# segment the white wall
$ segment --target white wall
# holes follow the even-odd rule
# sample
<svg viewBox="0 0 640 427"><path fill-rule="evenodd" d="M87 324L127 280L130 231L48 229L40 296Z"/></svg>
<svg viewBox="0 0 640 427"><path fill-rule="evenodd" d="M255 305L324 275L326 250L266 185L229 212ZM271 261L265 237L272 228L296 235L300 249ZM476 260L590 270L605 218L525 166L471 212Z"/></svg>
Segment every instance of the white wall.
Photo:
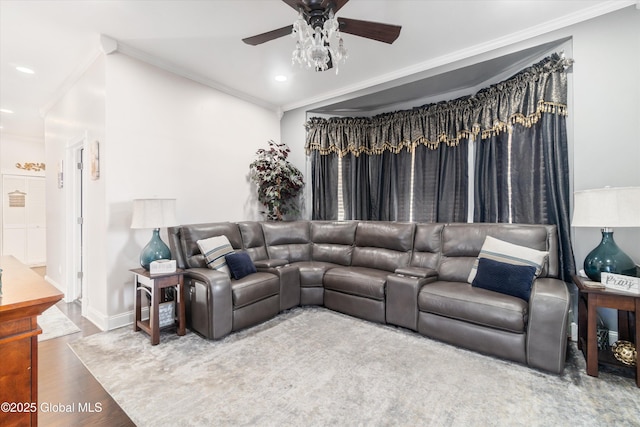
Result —
<svg viewBox="0 0 640 427"><path fill-rule="evenodd" d="M640 186L640 105L640 10L632 7L575 26L572 33L575 64L573 72L574 92L573 106L574 126L573 164L574 170L574 190L579 190L609 186ZM575 229L574 248L577 265L581 266L585 257L600 241L600 231L596 229L580 229ZM640 229L619 229L614 232L615 240L636 262L640 264Z"/></svg>
<svg viewBox="0 0 640 427"><path fill-rule="evenodd" d="M49 170L47 177L47 279L65 293L70 292L71 282L74 275L71 248L75 213L69 206L74 197L71 179L75 165L70 156L71 146L79 142L98 141L104 142L105 136L105 58L101 54L84 74L66 94L45 115L45 135L46 157ZM105 289L104 213L106 209L104 199L105 190L104 181L93 181L88 179L85 168L84 190L85 202L84 223L86 252L85 263L85 279L89 285L86 293L83 298L89 307L88 317L98 325L102 314L106 312L106 305L104 301ZM64 171L64 188L58 188L57 169L62 160Z"/></svg>
<svg viewBox="0 0 640 427"><path fill-rule="evenodd" d="M572 27L574 64L573 69L573 115L574 119L573 158L573 190L579 190L609 186L640 186L640 64L640 10L632 7ZM577 270L581 269L586 256L601 240L600 229L574 228L573 246ZM640 229L615 229L614 237L619 246L638 264L640 263ZM617 311L610 309L598 309L610 331L617 331Z"/></svg>
<svg viewBox="0 0 640 427"><path fill-rule="evenodd" d="M269 139L280 140L279 119L275 113L118 53L100 57L86 74L46 116L47 158L53 165L64 156L65 144L86 133L87 142L100 141L100 178L94 181L87 178L85 213L86 255L87 260L85 279L88 284L88 317L102 329L110 329L130 323L133 318L133 293L132 274L127 270L138 267L139 253L151 237L151 230L130 230L132 200L136 198L172 197L177 199L177 218L180 223L259 219L259 207L248 179L249 164L258 148L266 147ZM54 277L62 284L67 274L63 260L65 252L65 218L72 214L67 207L67 188L58 191L54 175L49 178L51 232L49 236L49 251L59 253L59 258L51 259L48 268L62 271Z"/></svg>
<svg viewBox="0 0 640 427"><path fill-rule="evenodd" d="M279 120L275 113L120 54L107 56L107 142L104 152L104 178L107 184L106 194L107 212L107 275L109 328L128 321L120 316L129 314L133 305L130 268L138 267L139 253L151 236L151 230L130 230L132 200L136 198L157 197L173 197L177 199L177 217L180 224L230 220L259 219L259 207L248 179L249 164L258 148L266 146L269 139L280 140Z"/></svg>
<svg viewBox="0 0 640 427"><path fill-rule="evenodd" d="M107 142L102 153L107 209L105 246L107 259L107 313L110 319L109 328L128 323L133 305L132 275L127 269L139 267L139 253L151 237L151 230L131 230L132 200L136 198L169 197L177 199L177 219L181 223L260 219L259 207L248 179L249 166L257 149L266 146L269 139L280 140L279 119L275 112L254 105L121 54L107 55Z"/></svg>

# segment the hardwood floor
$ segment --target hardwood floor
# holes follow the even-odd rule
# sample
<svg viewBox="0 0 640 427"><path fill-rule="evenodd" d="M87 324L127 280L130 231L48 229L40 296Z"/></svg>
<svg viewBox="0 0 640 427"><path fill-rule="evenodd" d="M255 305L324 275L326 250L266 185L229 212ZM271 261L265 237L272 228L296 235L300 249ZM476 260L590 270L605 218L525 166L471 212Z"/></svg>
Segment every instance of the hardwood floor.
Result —
<svg viewBox="0 0 640 427"><path fill-rule="evenodd" d="M126 414L91 374L73 352L67 344L82 337L101 332L96 326L81 316L81 309L78 304L61 301L55 305L72 320L82 331L38 343L38 401L39 407L38 422L40 426L105 426L114 427L135 425Z"/></svg>

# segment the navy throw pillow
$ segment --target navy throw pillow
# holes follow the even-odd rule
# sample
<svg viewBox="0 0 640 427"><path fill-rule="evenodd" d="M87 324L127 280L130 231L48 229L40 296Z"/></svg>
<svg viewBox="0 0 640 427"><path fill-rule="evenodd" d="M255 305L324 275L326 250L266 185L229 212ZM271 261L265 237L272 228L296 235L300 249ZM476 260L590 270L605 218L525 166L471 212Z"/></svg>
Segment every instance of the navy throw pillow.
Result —
<svg viewBox="0 0 640 427"><path fill-rule="evenodd" d="M529 301L533 280L536 272L536 268L532 266L523 266L504 263L487 258L480 258L476 276L472 282L472 286L481 288L501 293L520 298L526 301Z"/></svg>
<svg viewBox="0 0 640 427"><path fill-rule="evenodd" d="M245 252L237 252L235 253L227 254L225 257L227 265L229 268L232 278L238 280L250 274L257 272L256 268L254 264L249 255Z"/></svg>

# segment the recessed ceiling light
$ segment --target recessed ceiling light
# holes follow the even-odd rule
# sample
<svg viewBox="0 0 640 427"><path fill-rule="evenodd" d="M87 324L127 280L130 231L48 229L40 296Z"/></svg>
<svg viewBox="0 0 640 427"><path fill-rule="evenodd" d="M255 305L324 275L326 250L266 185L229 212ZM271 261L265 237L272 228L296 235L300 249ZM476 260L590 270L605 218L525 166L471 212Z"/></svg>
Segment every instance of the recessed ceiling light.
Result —
<svg viewBox="0 0 640 427"><path fill-rule="evenodd" d="M7 109L0 109L1 114L2 113L11 114L15 113L11 110Z"/></svg>
<svg viewBox="0 0 640 427"><path fill-rule="evenodd" d="M35 73L34 70L31 69L27 67L21 66L16 66L16 70L17 70L23 73L29 74L33 74Z"/></svg>
<svg viewBox="0 0 640 427"><path fill-rule="evenodd" d="M279 82L283 82L287 81L287 76L283 75L276 75L275 78L275 80Z"/></svg>

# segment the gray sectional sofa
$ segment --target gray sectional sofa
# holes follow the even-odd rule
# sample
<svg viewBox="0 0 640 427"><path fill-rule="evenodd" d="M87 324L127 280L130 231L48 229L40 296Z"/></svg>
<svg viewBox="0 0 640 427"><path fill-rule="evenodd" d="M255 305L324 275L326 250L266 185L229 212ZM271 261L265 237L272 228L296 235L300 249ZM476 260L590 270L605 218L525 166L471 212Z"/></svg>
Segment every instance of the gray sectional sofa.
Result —
<svg viewBox="0 0 640 427"><path fill-rule="evenodd" d="M170 247L179 267L185 270L188 327L209 339L219 339L234 331L268 320L284 310L301 305L319 305L370 321L408 328L425 336L555 373L561 373L564 367L567 341L567 327L570 297L566 284L559 279L558 243L556 227L551 225L406 223L355 221L333 222L324 221L256 222L247 221L184 225L169 228ZM547 260L533 283L529 300L473 286L467 280L487 236L550 253ZM230 279L227 274L206 267L206 261L197 244L197 240L226 235L234 249L248 253L258 271L238 280Z"/></svg>

